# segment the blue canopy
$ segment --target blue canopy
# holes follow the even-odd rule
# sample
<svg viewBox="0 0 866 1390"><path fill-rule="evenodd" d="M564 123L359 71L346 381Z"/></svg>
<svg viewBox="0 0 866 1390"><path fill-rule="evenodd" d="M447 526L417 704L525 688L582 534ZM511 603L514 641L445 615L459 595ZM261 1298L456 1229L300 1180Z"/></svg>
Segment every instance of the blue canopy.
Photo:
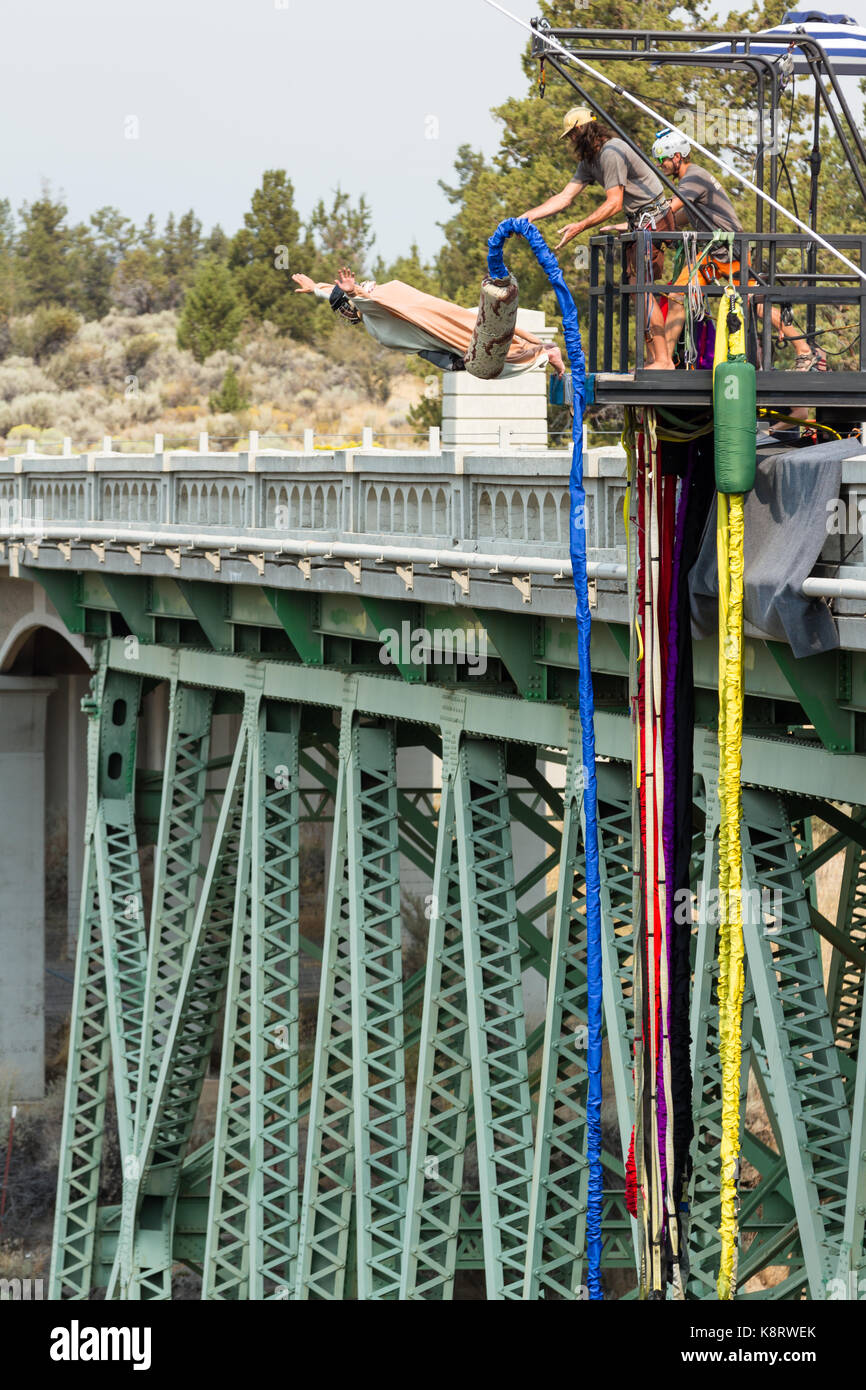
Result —
<svg viewBox="0 0 866 1390"><path fill-rule="evenodd" d="M839 75L866 76L866 30L849 17L842 15L829 15L819 18L820 11L792 11L785 15L783 23L769 30L761 31L750 44L750 53L780 57L787 52L789 43L805 34L820 43L835 72ZM793 48L795 74L808 74L810 70L801 49ZM710 53L731 51L731 45L717 44L700 51ZM742 53L744 48L740 45L736 51Z"/></svg>

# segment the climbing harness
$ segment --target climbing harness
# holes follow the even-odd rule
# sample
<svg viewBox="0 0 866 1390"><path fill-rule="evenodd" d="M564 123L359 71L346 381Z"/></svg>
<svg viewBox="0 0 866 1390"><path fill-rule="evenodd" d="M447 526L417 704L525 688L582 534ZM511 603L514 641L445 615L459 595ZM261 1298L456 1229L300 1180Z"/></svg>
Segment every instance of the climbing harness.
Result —
<svg viewBox="0 0 866 1390"><path fill-rule="evenodd" d="M687 292L685 300L684 356L686 369L692 370L696 365L698 357L695 333L695 325L703 321L707 311L706 298L698 277L698 268L701 258L697 253L697 233L693 231L683 231L683 261L688 273Z"/></svg>
<svg viewBox="0 0 866 1390"><path fill-rule="evenodd" d="M735 1297L737 1277L738 1213L737 1179L740 1153L740 1104L744 975L741 879L742 852L740 838L743 699L744 494L754 485L756 464L755 441L755 368L745 360L744 316L740 296L729 286L723 294L718 314L713 389L715 428L715 472L717 492L717 555L719 586L719 702L718 725L719 765L719 874L718 999L722 1097L720 1223L721 1249L717 1296L723 1301Z"/></svg>
<svg viewBox="0 0 866 1390"><path fill-rule="evenodd" d="M587 570L586 497L583 482L583 415L585 396L585 363L576 307L561 268L538 230L525 218L502 221L488 241L488 276L502 281L508 274L501 251L507 238L515 233L526 240L554 290L561 313L573 388L574 412L572 427L573 446L570 479L570 550L576 601L578 644L578 697L582 744L587 936L587 1135L588 1185L586 1225L587 1270L586 1281L590 1300L601 1300L602 1199L601 1128L602 1081L602 958L593 689L590 657L591 623Z"/></svg>
<svg viewBox="0 0 866 1390"><path fill-rule="evenodd" d="M626 213L626 217L630 230L657 230L657 224L670 210L670 204L666 197L660 196L636 213Z"/></svg>

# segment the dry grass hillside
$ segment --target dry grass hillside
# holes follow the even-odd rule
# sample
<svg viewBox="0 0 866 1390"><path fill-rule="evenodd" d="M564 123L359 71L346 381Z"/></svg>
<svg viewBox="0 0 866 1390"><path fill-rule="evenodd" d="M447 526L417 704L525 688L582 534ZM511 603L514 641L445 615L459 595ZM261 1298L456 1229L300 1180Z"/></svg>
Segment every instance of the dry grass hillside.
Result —
<svg viewBox="0 0 866 1390"><path fill-rule="evenodd" d="M154 314L133 316L113 311L98 321L80 323L62 344L38 342L32 315L12 320L6 354L0 362L0 433L7 453L23 451L32 438L38 452L59 452L64 437L70 437L75 450L101 445L104 436L111 436L115 450L152 441L154 433L163 433L166 447L189 447L206 430L216 448L243 447L250 429L259 430L261 447L296 447L304 428L313 428L324 443L355 437L363 426L373 426L378 443L407 446L415 436L405 416L424 391L423 379L407 371L404 356L378 348L363 332L360 337L340 324L322 353L278 335L271 324L259 325L240 335L236 351L217 351L201 364L176 344L177 313L167 310ZM235 372L243 401L232 410L221 410L216 400L229 368Z"/></svg>

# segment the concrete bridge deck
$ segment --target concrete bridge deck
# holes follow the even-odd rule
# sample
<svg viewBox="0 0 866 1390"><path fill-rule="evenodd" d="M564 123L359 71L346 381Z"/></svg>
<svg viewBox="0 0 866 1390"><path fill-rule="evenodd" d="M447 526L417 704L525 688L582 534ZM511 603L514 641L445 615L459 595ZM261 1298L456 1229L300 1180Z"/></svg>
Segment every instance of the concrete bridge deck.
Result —
<svg viewBox="0 0 866 1390"><path fill-rule="evenodd" d="M219 651L268 650L267 630L287 629L301 644L290 651L313 664L351 664L350 641L377 666L382 630L411 619L412 631L448 627L485 631L488 656L501 663L495 674L528 699L557 698L558 674L576 669L573 595L567 542L569 450L428 450L410 454L373 448L302 452L22 455L0 462L0 535L11 576L37 576L73 630L96 637L116 631L110 615L117 612L130 632L149 642L186 632ZM840 635L840 651L794 663L784 643L764 641L747 627L746 690L760 702L797 700L828 747L839 752L859 747L852 720L866 711L866 458L852 443L852 458L843 464L841 523L831 530L807 590L831 597ZM594 625L593 666L599 676L625 677L627 664L623 450L618 446L586 451L587 535ZM717 687L714 641L696 643L696 682L709 691ZM429 674L416 662L407 677L422 681Z"/></svg>

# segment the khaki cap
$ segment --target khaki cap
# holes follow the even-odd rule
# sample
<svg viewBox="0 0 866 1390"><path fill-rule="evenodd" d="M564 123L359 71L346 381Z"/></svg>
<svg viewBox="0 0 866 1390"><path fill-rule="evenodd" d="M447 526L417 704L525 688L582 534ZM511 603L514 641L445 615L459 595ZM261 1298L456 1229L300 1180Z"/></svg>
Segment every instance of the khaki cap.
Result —
<svg viewBox="0 0 866 1390"><path fill-rule="evenodd" d="M573 107L563 117L563 130L560 138L565 138L574 129L596 120L596 116L590 108L584 107Z"/></svg>

